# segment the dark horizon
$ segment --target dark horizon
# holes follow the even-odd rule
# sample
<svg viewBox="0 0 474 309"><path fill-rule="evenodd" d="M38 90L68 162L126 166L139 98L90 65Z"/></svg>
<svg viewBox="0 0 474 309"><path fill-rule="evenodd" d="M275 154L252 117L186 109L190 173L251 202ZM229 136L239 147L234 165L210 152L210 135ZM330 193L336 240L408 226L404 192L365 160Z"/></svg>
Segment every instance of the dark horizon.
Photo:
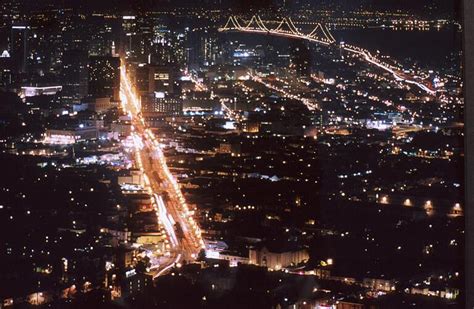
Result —
<svg viewBox="0 0 474 309"><path fill-rule="evenodd" d="M25 8L38 8L51 5L58 7L69 7L94 10L109 10L112 8L122 10L150 10L148 9L156 10L168 8L187 8L185 7L202 8L235 9L243 12L247 9L275 9L282 8L293 10L305 7L311 9L331 8L335 10L350 11L359 9L387 11L394 11L401 10L421 15L430 14L434 15L439 14L451 14L460 20L462 4L461 6L461 0L419 0L415 1L409 0L327 0L317 0L319 1L307 0L292 1L286 0L263 0L259 1L247 0L134 0L112 0L105 3L100 1L88 0L47 0L39 2L27 0L21 0L17 3L20 4Z"/></svg>

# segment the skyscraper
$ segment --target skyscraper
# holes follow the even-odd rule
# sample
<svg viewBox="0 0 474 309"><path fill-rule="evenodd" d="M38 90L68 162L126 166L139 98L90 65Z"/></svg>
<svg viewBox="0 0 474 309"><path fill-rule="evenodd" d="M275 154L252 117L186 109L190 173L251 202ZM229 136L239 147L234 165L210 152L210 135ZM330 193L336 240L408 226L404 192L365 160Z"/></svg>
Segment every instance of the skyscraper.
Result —
<svg viewBox="0 0 474 309"><path fill-rule="evenodd" d="M170 65L164 66L146 65L137 68L136 75L136 82L137 88L141 94L149 94L155 92L161 92L168 96L179 95L181 91L180 92L179 75L179 70L176 66Z"/></svg>
<svg viewBox="0 0 474 309"><path fill-rule="evenodd" d="M11 28L10 53L14 67L14 70L18 73L26 73L26 60L28 51L27 42L27 33L28 27L25 25L13 25Z"/></svg>
<svg viewBox="0 0 474 309"><path fill-rule="evenodd" d="M62 62L62 72L63 98L65 102L73 103L80 101L83 97L87 95L88 73L87 69L88 61L87 52L80 50L69 50L64 52Z"/></svg>
<svg viewBox="0 0 474 309"><path fill-rule="evenodd" d="M132 15L127 15L122 17L122 32L120 46L120 50L122 54L129 56L132 54L132 39L136 34L137 28L136 21L136 17Z"/></svg>
<svg viewBox="0 0 474 309"><path fill-rule="evenodd" d="M88 94L96 98L103 97L109 97L116 101L120 101L120 58L109 56L93 56L89 58L89 65Z"/></svg>
<svg viewBox="0 0 474 309"><path fill-rule="evenodd" d="M144 96L141 97L142 111L146 117L153 115L170 116L174 116L181 115L183 111L183 100L178 97L165 97L161 92L156 92L156 93Z"/></svg>
<svg viewBox="0 0 474 309"><path fill-rule="evenodd" d="M291 68L295 70L298 76L309 76L311 72L311 53L308 46L304 42L298 41L292 41L289 48L290 56L290 64Z"/></svg>

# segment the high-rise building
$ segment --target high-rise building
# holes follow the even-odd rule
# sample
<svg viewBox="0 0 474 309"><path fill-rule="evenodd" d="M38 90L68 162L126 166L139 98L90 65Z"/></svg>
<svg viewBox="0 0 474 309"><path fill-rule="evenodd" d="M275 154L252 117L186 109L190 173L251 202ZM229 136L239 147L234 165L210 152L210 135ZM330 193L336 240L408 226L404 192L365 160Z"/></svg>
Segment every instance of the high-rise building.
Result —
<svg viewBox="0 0 474 309"><path fill-rule="evenodd" d="M28 50L27 41L28 29L29 28L25 25L16 24L18 25L12 25L11 30L10 51L10 55L12 59L14 70L19 73L26 73L26 62Z"/></svg>
<svg viewBox="0 0 474 309"><path fill-rule="evenodd" d="M181 115L183 111L183 100L180 96L181 92L180 76L178 67L171 65L162 66L154 65L141 65L136 69L135 76L135 84L140 96L142 111L146 121L151 125L159 122L164 117Z"/></svg>
<svg viewBox="0 0 474 309"><path fill-rule="evenodd" d="M183 110L183 100L179 97L165 97L161 92L157 92L149 95L143 95L141 98L142 111L145 116L152 115L173 116L177 116L182 114Z"/></svg>
<svg viewBox="0 0 474 309"><path fill-rule="evenodd" d="M165 66L146 65L142 66L139 66L136 71L136 79L135 83L138 90L141 95L145 95L157 92L164 93L165 96L179 95L181 93L181 89L179 79L179 69L173 65Z"/></svg>
<svg viewBox="0 0 474 309"><path fill-rule="evenodd" d="M188 66L192 67L204 65L205 66L213 66L225 52L226 49L221 46L216 32L208 30L201 30L192 32L186 33L185 41L183 44L183 53Z"/></svg>
<svg viewBox="0 0 474 309"><path fill-rule="evenodd" d="M9 53L8 50L4 50L0 55L0 88L5 89L7 89L13 82L13 76L11 58Z"/></svg>
<svg viewBox="0 0 474 309"><path fill-rule="evenodd" d="M89 64L88 89L88 94L94 97L109 97L116 101L120 101L120 58L111 56L94 56L89 58L90 59Z"/></svg>
<svg viewBox="0 0 474 309"><path fill-rule="evenodd" d="M339 45L339 50L340 56L343 60L344 59L344 55L345 43L344 41L341 41Z"/></svg>
<svg viewBox="0 0 474 309"><path fill-rule="evenodd" d="M131 15L124 15L121 22L120 41L120 53L129 59L139 62L149 62L150 56L154 47L153 36L153 23L143 17Z"/></svg>
<svg viewBox="0 0 474 309"><path fill-rule="evenodd" d="M217 42L217 38L214 34L210 34L206 33L205 34L201 39L201 55L203 58L203 63L204 65L208 65L210 66L215 64L216 63L219 52L218 44Z"/></svg>
<svg viewBox="0 0 474 309"><path fill-rule="evenodd" d="M63 86L62 95L64 102L70 103L79 102L83 97L87 95L88 85L88 59L87 52L82 50L69 50L64 52L62 59L62 84Z"/></svg>
<svg viewBox="0 0 474 309"><path fill-rule="evenodd" d="M155 25L153 28L153 41L150 43L148 63L155 65L165 66L170 64L184 66L186 59L186 44L189 28L185 28L184 31L170 30L169 28L162 25Z"/></svg>
<svg viewBox="0 0 474 309"><path fill-rule="evenodd" d="M290 54L290 67L296 71L299 76L309 76L311 72L311 66L312 62L311 53L308 46L305 43L298 40L291 43L289 48Z"/></svg>
<svg viewBox="0 0 474 309"><path fill-rule="evenodd" d="M136 34L137 29L136 20L136 16L130 15L126 15L122 17L122 32L121 37L120 50L123 55L130 56L132 52L132 42L133 38Z"/></svg>
<svg viewBox="0 0 474 309"><path fill-rule="evenodd" d="M117 18L112 18L103 14L92 14L92 16L89 16L87 20L88 30L88 36L87 41L88 45L87 49L90 56L106 56L111 55L112 51L111 51L113 42L119 42L118 29L120 25Z"/></svg>

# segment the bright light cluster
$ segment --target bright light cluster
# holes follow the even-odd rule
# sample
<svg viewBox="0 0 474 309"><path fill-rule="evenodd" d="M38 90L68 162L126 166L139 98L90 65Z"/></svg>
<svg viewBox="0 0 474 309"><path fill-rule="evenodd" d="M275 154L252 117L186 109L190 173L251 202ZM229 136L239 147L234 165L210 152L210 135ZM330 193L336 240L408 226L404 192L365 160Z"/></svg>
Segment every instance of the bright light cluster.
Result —
<svg viewBox="0 0 474 309"><path fill-rule="evenodd" d="M196 222L192 216L193 212L191 212L180 189L177 181L170 171L166 163L166 159L163 153L161 146L150 129L146 128L145 122L140 112L140 103L136 96L126 73L126 69L122 65L121 72L123 85L121 94L122 106L123 110L127 112L133 123L132 130L132 136L137 167L144 173L144 185L147 190L154 198L153 205L156 212L158 220L165 229L168 239L173 247L178 248L183 244L178 241L175 230L175 221L171 215L167 212L165 204L162 198L154 193L149 179L145 172L145 168L142 161L141 152L145 147L150 150L152 155L156 159L160 166L159 173L164 176L164 182L171 184L171 190L168 192L171 199L175 200L178 207L178 211L180 218L175 218L182 229L185 237L189 237L193 246L191 257L195 257L198 250L205 247L200 230ZM175 264L181 259L182 254L179 254ZM183 252L187 249L181 248Z"/></svg>

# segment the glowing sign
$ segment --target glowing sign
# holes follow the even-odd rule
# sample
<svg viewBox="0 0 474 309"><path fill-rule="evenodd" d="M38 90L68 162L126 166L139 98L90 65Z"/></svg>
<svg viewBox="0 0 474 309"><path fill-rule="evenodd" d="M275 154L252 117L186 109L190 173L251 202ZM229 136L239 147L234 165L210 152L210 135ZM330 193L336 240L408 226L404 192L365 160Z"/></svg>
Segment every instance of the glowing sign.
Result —
<svg viewBox="0 0 474 309"><path fill-rule="evenodd" d="M216 251L212 250L206 250L206 257L209 258L215 259L219 259L220 255L220 253Z"/></svg>
<svg viewBox="0 0 474 309"><path fill-rule="evenodd" d="M136 275L136 271L137 270L134 269L130 270L125 273L126 277L127 278L131 277L135 275Z"/></svg>
<svg viewBox="0 0 474 309"><path fill-rule="evenodd" d="M232 130L236 129L235 123L232 121L227 121L223 127L223 128L228 130Z"/></svg>
<svg viewBox="0 0 474 309"><path fill-rule="evenodd" d="M154 75L154 79L157 80L168 80L169 78L169 74L167 73L155 73Z"/></svg>
<svg viewBox="0 0 474 309"><path fill-rule="evenodd" d="M165 93L163 92L155 92L155 98L161 98L159 99L165 98Z"/></svg>

